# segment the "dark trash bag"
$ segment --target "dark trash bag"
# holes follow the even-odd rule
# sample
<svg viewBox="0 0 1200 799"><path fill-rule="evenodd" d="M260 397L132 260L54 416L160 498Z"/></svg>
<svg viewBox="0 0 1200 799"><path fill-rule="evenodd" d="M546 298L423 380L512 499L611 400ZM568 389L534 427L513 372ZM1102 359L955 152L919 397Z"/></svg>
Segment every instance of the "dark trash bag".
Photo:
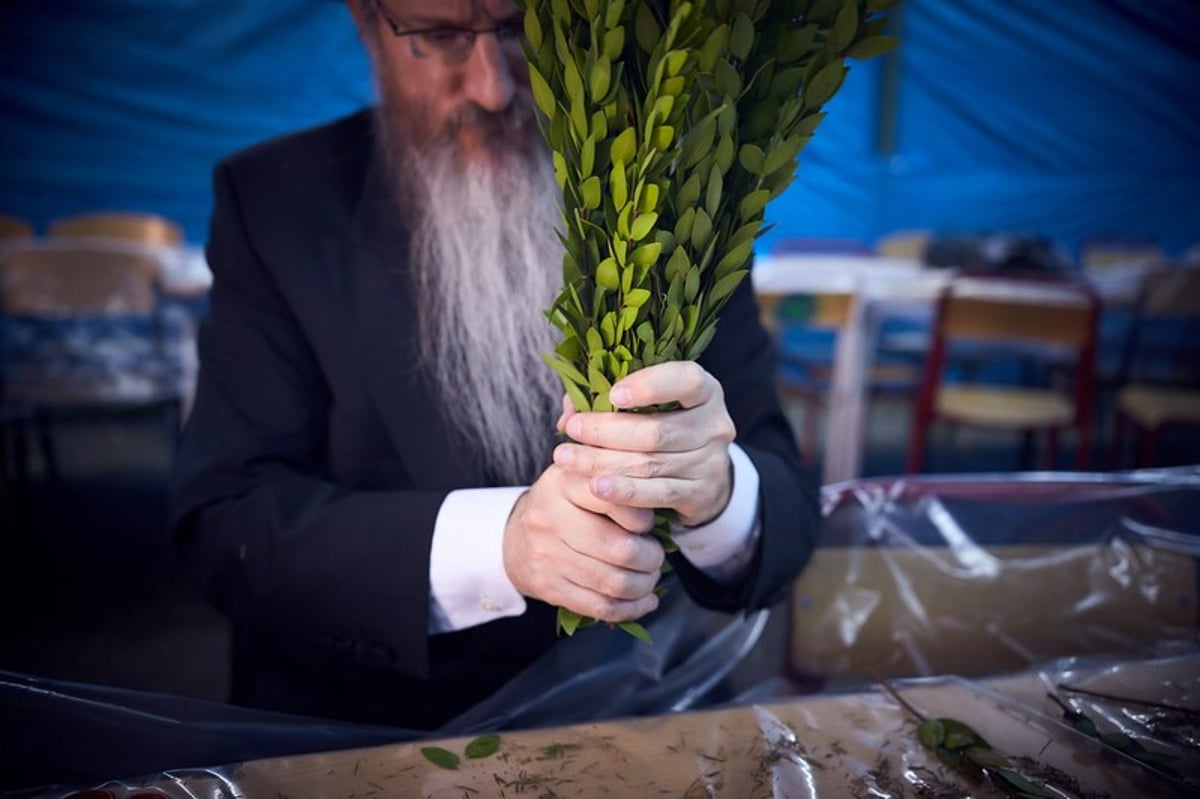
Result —
<svg viewBox="0 0 1200 799"><path fill-rule="evenodd" d="M562 641L491 697L435 731L351 724L237 707L189 698L51 680L0 671L0 792L20 790L19 796L67 796L76 788L153 774L166 774L212 767L260 758L375 746L414 739L472 734L478 732L569 724L608 718L665 713L697 708L711 701L721 683L755 644L766 622L768 610L740 616L709 611L696 606L677 583L672 583L658 610L644 623L654 642L650 647L629 635L598 624ZM126 783L107 783L112 797L132 796L139 779Z"/></svg>

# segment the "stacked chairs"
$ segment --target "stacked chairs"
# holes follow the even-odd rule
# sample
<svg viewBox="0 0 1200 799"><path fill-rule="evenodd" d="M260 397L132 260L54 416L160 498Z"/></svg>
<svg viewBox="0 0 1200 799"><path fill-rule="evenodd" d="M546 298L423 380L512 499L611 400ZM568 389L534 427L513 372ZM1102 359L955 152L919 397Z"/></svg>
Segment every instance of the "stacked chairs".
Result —
<svg viewBox="0 0 1200 799"><path fill-rule="evenodd" d="M176 352L166 342L158 292L159 266L153 259L138 253L65 246L0 250L0 396L16 456L15 465L19 478L27 478L27 437L31 423L41 441L44 464L52 479L58 475L51 435L51 421L61 416L91 416L149 408L162 409L174 436L182 398Z"/></svg>

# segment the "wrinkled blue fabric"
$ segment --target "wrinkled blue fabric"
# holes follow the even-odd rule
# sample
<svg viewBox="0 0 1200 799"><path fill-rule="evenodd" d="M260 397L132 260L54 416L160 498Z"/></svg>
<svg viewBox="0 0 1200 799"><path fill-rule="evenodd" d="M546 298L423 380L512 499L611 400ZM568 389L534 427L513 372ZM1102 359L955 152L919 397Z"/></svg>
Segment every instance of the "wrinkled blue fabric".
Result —
<svg viewBox="0 0 1200 799"><path fill-rule="evenodd" d="M797 183L768 207L768 221L776 225L759 243L763 252L785 236L849 237L869 243L895 229L930 229L941 233L1016 232L1047 236L1071 252L1088 236L1151 237L1173 255L1200 241L1200 3L1184 0L1041 3L1036 0L906 0L896 20L904 43L897 55L890 152L880 151L885 61L857 62L802 159ZM96 208L151 209L182 221L192 242L204 242L210 203L209 172L218 156L265 137L340 115L370 102L373 92L367 64L343 4L321 0L89 0L15 0L0 5L0 211L19 214L42 226L55 216Z"/></svg>

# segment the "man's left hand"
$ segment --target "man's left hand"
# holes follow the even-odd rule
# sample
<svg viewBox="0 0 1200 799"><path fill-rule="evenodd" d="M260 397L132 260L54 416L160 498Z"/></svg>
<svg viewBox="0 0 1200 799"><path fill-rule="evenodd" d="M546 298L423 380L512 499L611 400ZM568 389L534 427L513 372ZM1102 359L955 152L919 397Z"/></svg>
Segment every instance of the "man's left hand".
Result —
<svg viewBox="0 0 1200 799"><path fill-rule="evenodd" d="M553 459L559 467L589 476L590 491L604 501L632 507L676 510L682 523L691 527L711 521L725 509L731 495L732 483L729 447L737 432L725 406L723 391L718 381L695 362L681 361L658 364L635 372L614 385L609 398L616 409L627 410L677 402L679 410L649 413L576 413L567 401L558 425L573 441L557 446Z"/></svg>

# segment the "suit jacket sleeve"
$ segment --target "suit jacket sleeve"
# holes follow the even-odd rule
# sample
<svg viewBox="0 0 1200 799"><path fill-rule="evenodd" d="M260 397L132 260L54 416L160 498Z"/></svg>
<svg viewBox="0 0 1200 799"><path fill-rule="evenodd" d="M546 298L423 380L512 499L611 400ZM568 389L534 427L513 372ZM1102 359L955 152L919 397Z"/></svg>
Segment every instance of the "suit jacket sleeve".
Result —
<svg viewBox="0 0 1200 799"><path fill-rule="evenodd" d="M740 582L726 585L713 581L677 554L671 561L689 594L701 605L722 611L755 610L781 601L795 577L800 573L815 546L820 519L816 478L800 463L793 434L780 406L774 380L775 358L769 337L762 326L750 279L743 281L719 316L717 334L699 362L722 383L727 407L737 431L736 439L759 472L760 537L748 576Z"/></svg>
<svg viewBox="0 0 1200 799"><path fill-rule="evenodd" d="M215 203L208 255L214 278L209 315L202 325L199 340L201 371L196 399L177 455L171 488L171 523L178 550L210 600L228 615L278 636L277 645L308 659L347 657L420 676L428 676L429 547L436 515L446 493L440 490L352 490L329 476L325 437L332 396L311 344L273 270L282 266L262 262L247 231L233 170L223 165L215 171Z"/></svg>

